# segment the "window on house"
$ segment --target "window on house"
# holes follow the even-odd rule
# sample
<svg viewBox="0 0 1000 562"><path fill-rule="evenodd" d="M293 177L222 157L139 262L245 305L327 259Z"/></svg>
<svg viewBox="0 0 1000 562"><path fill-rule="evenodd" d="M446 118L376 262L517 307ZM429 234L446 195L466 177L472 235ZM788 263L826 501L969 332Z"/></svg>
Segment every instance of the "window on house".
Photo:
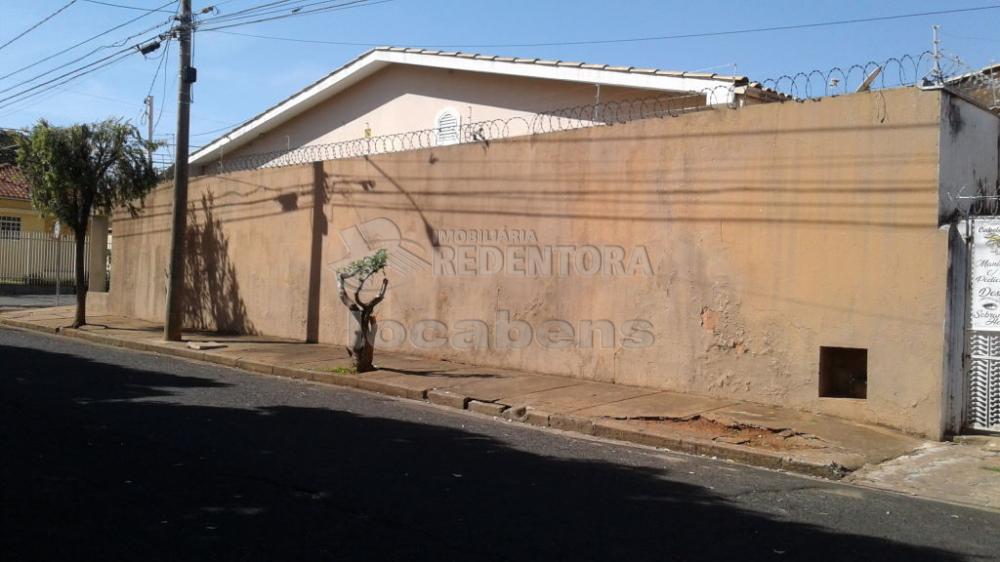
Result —
<svg viewBox="0 0 1000 562"><path fill-rule="evenodd" d="M0 238L7 239L19 239L21 230L21 217L0 216Z"/></svg>
<svg viewBox="0 0 1000 562"><path fill-rule="evenodd" d="M457 111L449 108L442 111L438 114L435 122L436 138L436 145L450 145L460 143L460 117Z"/></svg>

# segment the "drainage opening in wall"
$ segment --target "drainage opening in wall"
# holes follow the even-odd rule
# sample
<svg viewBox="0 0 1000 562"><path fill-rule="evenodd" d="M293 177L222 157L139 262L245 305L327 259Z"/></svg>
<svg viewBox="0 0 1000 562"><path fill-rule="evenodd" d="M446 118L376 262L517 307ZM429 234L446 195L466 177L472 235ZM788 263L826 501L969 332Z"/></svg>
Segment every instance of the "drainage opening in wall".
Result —
<svg viewBox="0 0 1000 562"><path fill-rule="evenodd" d="M863 348L827 347L823 345L820 349L819 382L819 397L867 399L867 360L868 350Z"/></svg>

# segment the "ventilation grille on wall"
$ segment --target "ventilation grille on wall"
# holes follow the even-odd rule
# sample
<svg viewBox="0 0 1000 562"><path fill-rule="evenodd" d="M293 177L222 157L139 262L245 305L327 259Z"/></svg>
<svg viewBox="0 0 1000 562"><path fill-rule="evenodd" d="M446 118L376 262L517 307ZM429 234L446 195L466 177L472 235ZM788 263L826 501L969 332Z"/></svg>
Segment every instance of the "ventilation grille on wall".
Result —
<svg viewBox="0 0 1000 562"><path fill-rule="evenodd" d="M460 118L458 114L453 110L448 109L443 111L438 115L435 126L438 145L450 145L459 143Z"/></svg>

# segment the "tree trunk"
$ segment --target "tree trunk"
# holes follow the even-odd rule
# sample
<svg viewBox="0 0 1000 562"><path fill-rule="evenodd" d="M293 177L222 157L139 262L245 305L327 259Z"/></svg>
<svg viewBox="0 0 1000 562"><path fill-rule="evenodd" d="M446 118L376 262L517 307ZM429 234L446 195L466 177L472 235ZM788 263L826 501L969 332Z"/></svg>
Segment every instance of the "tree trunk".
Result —
<svg viewBox="0 0 1000 562"><path fill-rule="evenodd" d="M366 304L360 297L361 290L371 273L362 278L355 293L353 303L347 293L344 280L357 274L340 272L338 276L338 285L340 300L348 307L355 324L353 341L347 351L354 360L355 372L359 373L371 371L376 369L373 363L375 337L377 333L377 325L374 316L374 309L384 298L388 283L388 279L384 278L378 296Z"/></svg>
<svg viewBox="0 0 1000 562"><path fill-rule="evenodd" d="M377 330L377 325L371 310L352 311L352 317L357 324L350 352L353 359L356 372L361 373L376 370L373 364L374 348L374 340Z"/></svg>
<svg viewBox="0 0 1000 562"><path fill-rule="evenodd" d="M86 297L87 291L84 267L86 257L85 250L85 240L86 232L75 234L75 288L77 305L75 319L73 325L74 328L78 328L86 324Z"/></svg>

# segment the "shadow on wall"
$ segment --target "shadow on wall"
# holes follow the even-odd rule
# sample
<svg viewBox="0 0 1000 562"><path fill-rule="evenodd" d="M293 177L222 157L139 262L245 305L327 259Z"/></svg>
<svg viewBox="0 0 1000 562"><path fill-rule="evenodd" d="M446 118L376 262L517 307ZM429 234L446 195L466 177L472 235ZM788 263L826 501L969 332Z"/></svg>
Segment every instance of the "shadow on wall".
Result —
<svg viewBox="0 0 1000 562"><path fill-rule="evenodd" d="M229 258L229 243L222 228L222 221L214 217L214 196L209 192L202 195L200 212L193 210L189 211L185 258L185 275L187 291L184 301L184 323L187 328L237 334L257 334L248 317L245 302L241 297L235 267Z"/></svg>
<svg viewBox="0 0 1000 562"><path fill-rule="evenodd" d="M942 519L940 537L923 536L905 516L894 514L874 525L817 516L816 523L799 523L781 515L796 504L755 478L759 471L718 467L720 474L742 479L729 495L683 481L678 472L691 466L626 466L554 451L543 453L469 429L409 421L399 403L370 399L365 415L350 412L358 406L358 395L338 393L264 378L234 384L214 369L193 370L171 360L142 371L115 360L99 362L89 351L74 355L42 349L21 335L6 335L0 347L6 370L0 381L0 428L19 429L0 432L6 462L0 463L0 501L0 544L9 560L118 559L187 560L631 560L706 560L759 559L955 561L982 555L994 542L985 530L981 548L952 537L949 527L973 524L988 530L989 519ZM773 474L824 497L831 484ZM907 536L908 544L880 536L894 533Z"/></svg>

